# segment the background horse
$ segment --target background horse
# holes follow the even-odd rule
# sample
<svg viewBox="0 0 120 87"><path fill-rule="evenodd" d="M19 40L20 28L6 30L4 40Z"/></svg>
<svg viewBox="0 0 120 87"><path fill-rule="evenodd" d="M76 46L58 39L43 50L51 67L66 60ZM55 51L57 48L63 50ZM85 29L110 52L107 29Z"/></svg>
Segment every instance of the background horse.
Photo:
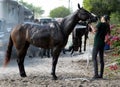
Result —
<svg viewBox="0 0 120 87"><path fill-rule="evenodd" d="M71 50L72 50L71 54L73 54L74 51L78 51L79 50L80 54L82 52L82 38L84 35L84 47L83 45L84 49L83 50L86 51L86 44L88 37L89 31L90 33L92 29L88 26L88 24L93 22L97 22L98 19L96 15L93 14L94 16L95 17L87 21L82 21L78 22L74 29L72 33L72 41L73 45L71 46Z"/></svg>
<svg viewBox="0 0 120 87"><path fill-rule="evenodd" d="M26 24L18 25L11 31L8 45L5 58L4 66L6 66L10 60L10 58L12 50L13 45L14 45L17 51L17 55L18 55L17 61L19 69L20 75L22 77L26 77L26 73L24 67L24 59L28 48L30 44L34 45L35 46L47 49L52 49L52 70L51 75L52 75L54 80L57 79L56 73L55 73L57 61L61 51L65 46L68 40L68 38L70 34L73 30L75 26L78 22L80 20L86 21L86 20L91 18L94 17L93 15L84 9L79 7L81 6L78 3L78 10L76 11L72 14L68 16L63 19L60 26L56 23L51 24L53 25L47 26L41 26L37 24Z"/></svg>
<svg viewBox="0 0 120 87"><path fill-rule="evenodd" d="M91 28L89 27L87 22L81 21L83 22L79 22L76 26L73 32L72 33L72 40L73 46L71 54L73 54L74 51L78 51L78 48L80 53L82 52L82 38L84 35L84 51L86 51L86 43L88 36L89 31L91 31Z"/></svg>

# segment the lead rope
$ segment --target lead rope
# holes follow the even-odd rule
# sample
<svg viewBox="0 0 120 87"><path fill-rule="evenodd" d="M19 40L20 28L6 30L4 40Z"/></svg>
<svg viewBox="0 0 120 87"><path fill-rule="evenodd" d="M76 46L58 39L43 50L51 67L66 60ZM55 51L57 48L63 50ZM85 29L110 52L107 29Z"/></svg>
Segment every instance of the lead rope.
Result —
<svg viewBox="0 0 120 87"><path fill-rule="evenodd" d="M88 45L87 43L88 47L88 53L87 60L87 64L86 68L88 69L89 64L90 60L91 52L90 40L88 36L88 40L87 38L88 42Z"/></svg>

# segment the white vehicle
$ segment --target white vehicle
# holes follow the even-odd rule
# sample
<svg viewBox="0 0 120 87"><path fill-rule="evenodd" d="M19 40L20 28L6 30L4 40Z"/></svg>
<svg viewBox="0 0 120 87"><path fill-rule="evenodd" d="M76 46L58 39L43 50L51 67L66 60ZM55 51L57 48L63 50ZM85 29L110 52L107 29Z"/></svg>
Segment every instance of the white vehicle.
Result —
<svg viewBox="0 0 120 87"><path fill-rule="evenodd" d="M55 21L55 19L51 18L47 17L49 18L40 18L39 21L41 25L51 23L53 21Z"/></svg>

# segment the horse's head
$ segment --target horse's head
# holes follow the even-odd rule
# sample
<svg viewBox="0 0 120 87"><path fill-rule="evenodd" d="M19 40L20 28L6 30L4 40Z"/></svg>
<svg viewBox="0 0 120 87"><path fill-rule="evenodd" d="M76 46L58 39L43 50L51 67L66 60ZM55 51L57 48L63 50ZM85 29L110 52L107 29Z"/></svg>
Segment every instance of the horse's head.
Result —
<svg viewBox="0 0 120 87"><path fill-rule="evenodd" d="M98 20L98 16L92 13L91 14L92 16L88 19L88 23L97 22Z"/></svg>
<svg viewBox="0 0 120 87"><path fill-rule="evenodd" d="M90 20L91 19L95 19L95 16L83 8L79 6L81 5L79 4L78 3L78 6L79 10L78 8L77 13L79 20L85 21L89 19Z"/></svg>

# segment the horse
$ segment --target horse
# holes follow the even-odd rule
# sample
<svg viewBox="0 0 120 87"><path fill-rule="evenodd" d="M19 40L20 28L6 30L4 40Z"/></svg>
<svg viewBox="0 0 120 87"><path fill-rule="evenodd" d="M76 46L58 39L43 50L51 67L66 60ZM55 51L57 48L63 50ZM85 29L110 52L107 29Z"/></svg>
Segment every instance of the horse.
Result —
<svg viewBox="0 0 120 87"><path fill-rule="evenodd" d="M83 50L86 51L86 43L88 36L88 35L91 30L92 29L88 26L88 22L84 21L81 21L77 23L73 31L72 32L71 37L72 35L72 39L71 43L67 49L65 47L63 51L65 52L64 53L67 51L71 52L71 55L73 55L74 51L79 51L80 54L82 52L82 38L84 35L84 49Z"/></svg>
<svg viewBox="0 0 120 87"><path fill-rule="evenodd" d="M72 55L74 51L78 51L78 48L80 53L82 52L82 37L84 36L84 49L83 50L86 51L86 43L88 36L90 30L91 32L91 28L89 27L87 22L83 21L82 21L78 23L74 29L72 33L72 41L73 45L71 49L72 51L71 50L71 55Z"/></svg>
<svg viewBox="0 0 120 87"><path fill-rule="evenodd" d="M70 47L72 51L71 54L72 55L74 51L78 51L79 48L79 53L83 52L82 51L82 37L84 36L84 49L83 50L86 51L86 40L87 42L89 32L93 31L92 30L88 25L90 23L97 22L98 18L97 16L93 14L94 16L95 17L87 21L79 21L75 27L72 33L72 43L73 43L71 47Z"/></svg>
<svg viewBox="0 0 120 87"><path fill-rule="evenodd" d="M18 59L17 57L17 62L19 70L20 75L21 77L25 77L27 76L24 68L24 61L27 50L30 44L34 45L34 46L43 48L48 49L52 49L52 71L51 73L53 80L56 80L57 78L55 71L56 71L56 67L58 60L58 58L62 49L64 48L68 40L68 38L70 34L73 30L75 26L78 22L80 20L85 21L95 16L92 15L92 14L83 8L82 9L78 3L78 10L77 10L71 14L67 16L62 20L61 25L57 24L58 23L53 23L54 26L41 26L37 24L20 24L18 25L11 31L7 48L4 62L4 66L7 66L8 62L9 63L12 50L12 48L14 45L17 51ZM54 29L55 28L57 29Z"/></svg>

